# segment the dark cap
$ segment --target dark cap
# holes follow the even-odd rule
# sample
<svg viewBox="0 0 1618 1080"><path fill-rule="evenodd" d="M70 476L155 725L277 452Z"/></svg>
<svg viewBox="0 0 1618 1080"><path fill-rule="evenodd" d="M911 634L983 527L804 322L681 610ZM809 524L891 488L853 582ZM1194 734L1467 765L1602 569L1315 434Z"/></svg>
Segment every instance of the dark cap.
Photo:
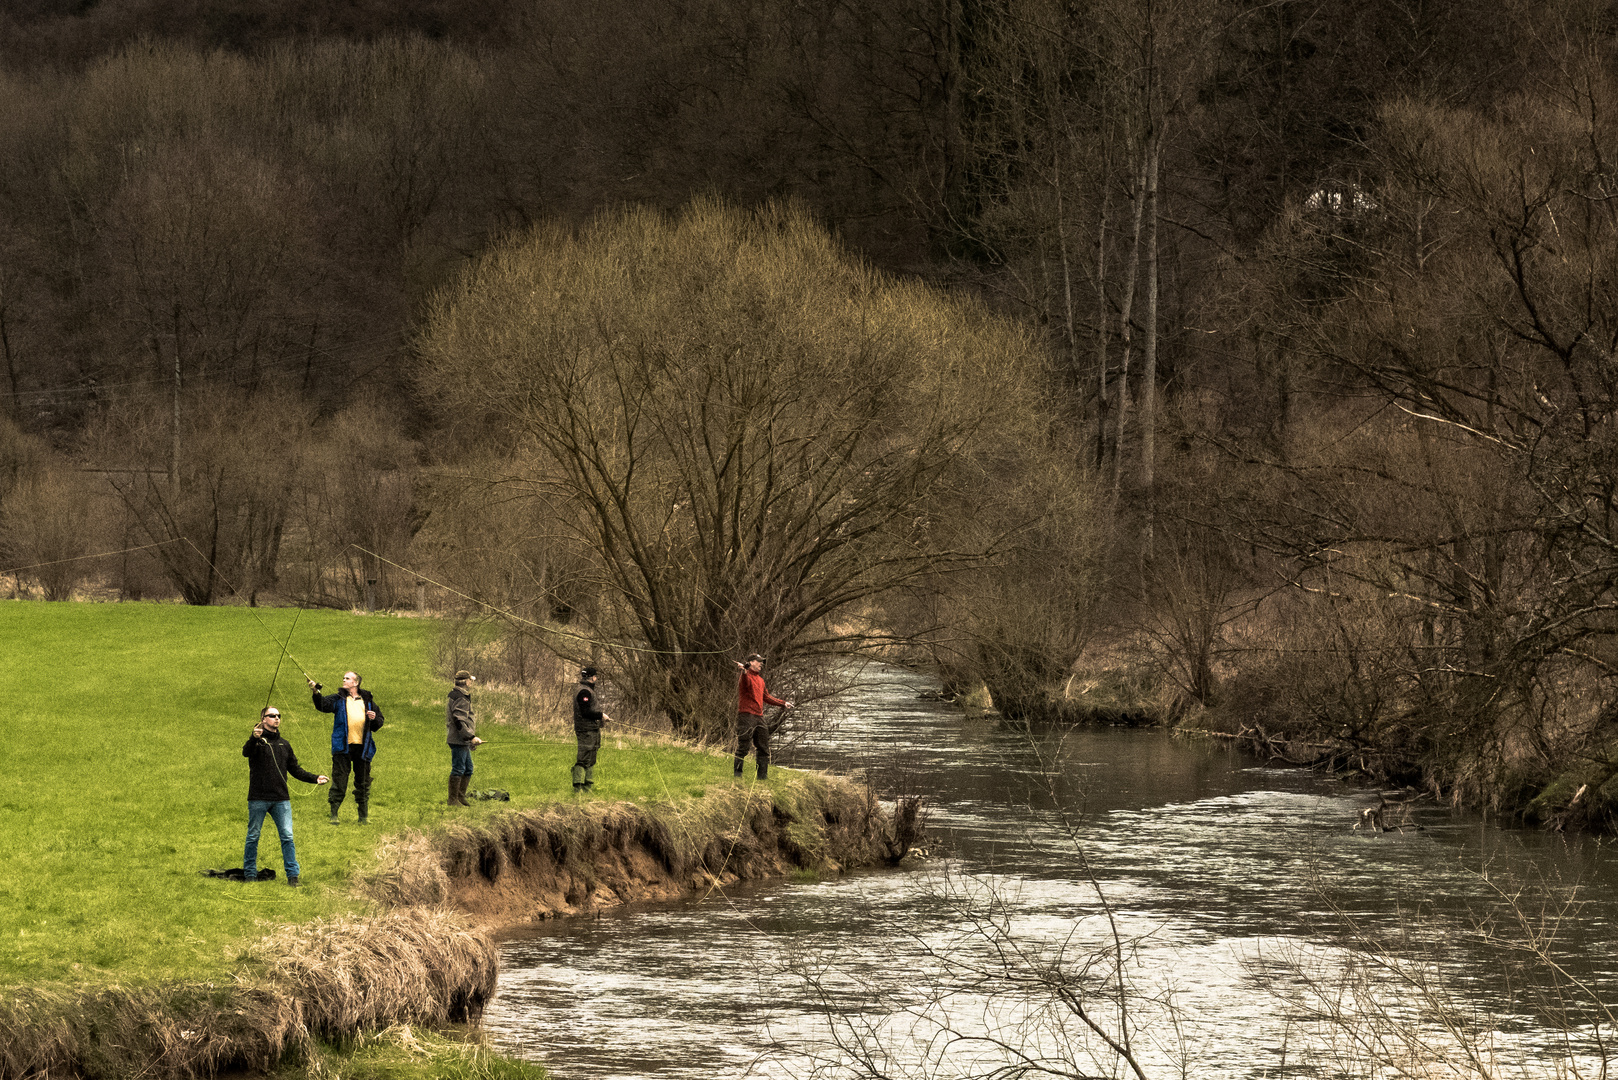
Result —
<svg viewBox="0 0 1618 1080"><path fill-rule="evenodd" d="M595 667L587 666L582 668L579 673L579 678L582 680L598 676L599 672Z"/></svg>
<svg viewBox="0 0 1618 1080"><path fill-rule="evenodd" d="M454 678L454 682L471 681L475 681L475 677L469 672L463 669L455 671Z"/></svg>
<svg viewBox="0 0 1618 1080"><path fill-rule="evenodd" d="M744 663L749 663L755 660L762 662L765 661L765 656L756 652L748 655Z"/></svg>

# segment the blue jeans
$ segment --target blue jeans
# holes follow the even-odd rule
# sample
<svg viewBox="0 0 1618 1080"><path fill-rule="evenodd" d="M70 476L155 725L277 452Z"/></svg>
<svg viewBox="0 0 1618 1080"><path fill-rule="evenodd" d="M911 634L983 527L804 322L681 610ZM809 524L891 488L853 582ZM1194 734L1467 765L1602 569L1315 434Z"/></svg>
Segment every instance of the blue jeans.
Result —
<svg viewBox="0 0 1618 1080"><path fill-rule="evenodd" d="M279 835L285 873L290 878L299 876L300 872L295 850L290 800L273 802L249 799L249 821L243 860L244 878L255 881L257 874L257 849L262 825L266 813L273 819Z"/></svg>
<svg viewBox="0 0 1618 1080"><path fill-rule="evenodd" d="M458 776L471 776L473 772L473 765L471 747L462 745L450 745L452 758L451 775Z"/></svg>

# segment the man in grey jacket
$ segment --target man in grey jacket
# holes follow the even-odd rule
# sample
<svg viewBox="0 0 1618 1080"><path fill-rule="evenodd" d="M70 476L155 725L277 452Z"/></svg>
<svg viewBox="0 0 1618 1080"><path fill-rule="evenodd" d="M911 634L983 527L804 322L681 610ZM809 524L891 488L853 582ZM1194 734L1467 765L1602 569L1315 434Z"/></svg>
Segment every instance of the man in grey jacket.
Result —
<svg viewBox="0 0 1618 1080"><path fill-rule="evenodd" d="M474 767L470 750L484 741L475 735L475 723L468 684L476 679L468 671L458 670L454 677L454 685L447 696L446 709L447 742L451 751L451 768L448 781L448 806L469 806L465 796Z"/></svg>

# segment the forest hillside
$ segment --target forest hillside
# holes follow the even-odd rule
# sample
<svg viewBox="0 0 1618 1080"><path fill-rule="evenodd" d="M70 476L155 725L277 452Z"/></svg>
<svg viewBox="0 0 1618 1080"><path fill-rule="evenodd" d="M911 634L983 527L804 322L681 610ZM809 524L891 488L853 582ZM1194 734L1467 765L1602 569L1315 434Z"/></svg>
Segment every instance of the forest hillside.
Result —
<svg viewBox="0 0 1618 1080"><path fill-rule="evenodd" d="M732 654L766 650L812 693L851 651L931 663L953 688L984 686L1005 716L1144 713L1554 823L1605 822L1618 791L1613 711L1618 343L1618 84L1611 4L1592 1L811 0L784 8L722 0L584 5L23 0L0 13L0 558L16 593L409 608L432 596L500 616L522 647L619 662L634 695L699 730Z"/></svg>

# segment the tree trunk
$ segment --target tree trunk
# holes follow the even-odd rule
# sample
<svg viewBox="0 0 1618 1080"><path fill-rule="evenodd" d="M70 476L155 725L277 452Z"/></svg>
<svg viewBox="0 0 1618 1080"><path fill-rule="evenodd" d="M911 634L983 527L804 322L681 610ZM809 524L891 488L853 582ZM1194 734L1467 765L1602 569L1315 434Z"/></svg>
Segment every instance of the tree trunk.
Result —
<svg viewBox="0 0 1618 1080"><path fill-rule="evenodd" d="M1109 410L1108 389L1108 333L1109 315L1106 291L1106 250L1108 221L1110 214L1110 189L1104 183L1097 235L1096 282L1097 319L1096 324L1096 363L1098 378L1097 417L1094 462L1098 472L1105 463L1106 431Z"/></svg>
<svg viewBox="0 0 1618 1080"><path fill-rule="evenodd" d="M1152 551L1154 506L1152 488L1154 482L1155 452L1157 355L1157 326L1159 279L1157 201L1161 129L1149 136L1145 174L1145 230L1144 257L1146 261L1146 277L1144 303L1143 350L1139 424L1141 432L1141 484L1145 500L1144 513L1143 556L1150 558Z"/></svg>
<svg viewBox="0 0 1618 1080"><path fill-rule="evenodd" d="M1113 501L1115 505L1119 499L1123 474L1124 446L1129 408L1128 380L1132 345L1133 301L1140 269L1145 203L1145 175L1148 162L1147 155L1142 153L1140 173L1132 178L1131 199L1134 205L1130 252L1120 311L1121 358L1119 375L1116 382L1117 398L1117 419L1114 438L1113 485Z"/></svg>

